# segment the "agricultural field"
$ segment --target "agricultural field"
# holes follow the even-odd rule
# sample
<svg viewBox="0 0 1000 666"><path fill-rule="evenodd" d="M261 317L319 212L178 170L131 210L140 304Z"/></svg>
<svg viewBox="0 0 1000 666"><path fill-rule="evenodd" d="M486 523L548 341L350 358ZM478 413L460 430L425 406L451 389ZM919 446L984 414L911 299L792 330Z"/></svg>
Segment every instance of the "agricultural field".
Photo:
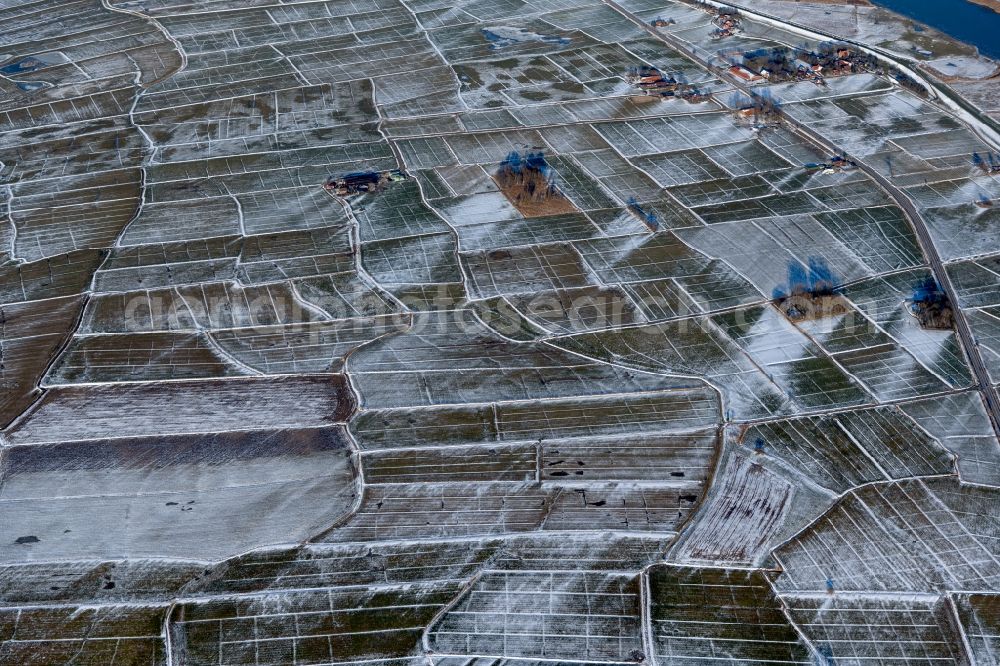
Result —
<svg viewBox="0 0 1000 666"><path fill-rule="evenodd" d="M865 5L759 0L767 16L692 0L0 0L0 666L390 666L998 664L1000 634L1000 138L986 119L996 115L995 63L956 43L912 72L894 57L942 38L902 31L902 19ZM852 44L819 38L799 23L835 33L853 22ZM965 76L941 78L950 58Z"/></svg>

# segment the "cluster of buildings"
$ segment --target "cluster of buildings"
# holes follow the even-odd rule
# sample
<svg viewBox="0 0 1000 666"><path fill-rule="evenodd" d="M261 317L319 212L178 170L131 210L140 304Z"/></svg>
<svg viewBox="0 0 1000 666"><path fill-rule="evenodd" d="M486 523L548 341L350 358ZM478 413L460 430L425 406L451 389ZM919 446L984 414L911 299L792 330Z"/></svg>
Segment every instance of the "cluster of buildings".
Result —
<svg viewBox="0 0 1000 666"><path fill-rule="evenodd" d="M781 82L796 80L810 80L819 85L825 85L825 77L843 75L865 71L877 71L878 63L874 57L841 44L825 44L816 51L809 51L783 47L744 52L731 61L732 65L729 70L732 75L748 83L768 81Z"/></svg>
<svg viewBox="0 0 1000 666"><path fill-rule="evenodd" d="M734 64L729 69L730 74L748 83L754 83L764 81L769 79L770 74L767 69L761 69L759 73L750 70L743 66Z"/></svg>
<svg viewBox="0 0 1000 666"><path fill-rule="evenodd" d="M845 156L837 155L830 158L829 162L823 163L810 163L805 165L806 169L821 171L826 174L832 174L855 169L857 165L854 161L848 160Z"/></svg>
<svg viewBox="0 0 1000 666"><path fill-rule="evenodd" d="M736 117L738 121L746 121L751 122L755 128L778 125L782 119L782 111L780 101L766 92L762 95L753 94L750 98L737 98L734 103L736 110Z"/></svg>
<svg viewBox="0 0 1000 666"><path fill-rule="evenodd" d="M701 101L705 96L689 84L677 81L674 77L666 74L654 67L644 65L637 68L633 68L625 78L646 94L667 97L678 97L693 102Z"/></svg>
<svg viewBox="0 0 1000 666"><path fill-rule="evenodd" d="M732 36L742 31L740 14L735 9L729 8L721 8L713 21L716 27L712 34L712 39L720 39Z"/></svg>
<svg viewBox="0 0 1000 666"><path fill-rule="evenodd" d="M391 183L405 180L407 176L403 171L399 170L379 171L365 171L353 172L340 176L331 176L324 184L324 189L340 196L381 191Z"/></svg>
<svg viewBox="0 0 1000 666"><path fill-rule="evenodd" d="M674 77L665 74L656 68L646 65L631 70L626 78L643 91L650 94L659 94L663 95L675 93L678 87L678 83Z"/></svg>

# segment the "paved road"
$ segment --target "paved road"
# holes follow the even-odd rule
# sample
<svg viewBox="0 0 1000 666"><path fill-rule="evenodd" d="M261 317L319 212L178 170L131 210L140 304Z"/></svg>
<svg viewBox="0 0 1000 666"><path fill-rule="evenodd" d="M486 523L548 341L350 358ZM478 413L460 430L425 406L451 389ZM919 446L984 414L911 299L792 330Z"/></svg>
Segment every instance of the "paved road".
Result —
<svg viewBox="0 0 1000 666"><path fill-rule="evenodd" d="M909 219L935 278L944 290L953 305L956 328L962 346L968 359L995 433L1000 439L1000 399L993 385L978 345L973 336L964 312L958 305L959 299L925 223L912 200L877 170L855 156L849 156L861 169L874 180L893 198ZM749 96L753 91L746 83L732 76L726 71L720 71L698 57L690 45L647 24L612 0L602 0L610 7L644 29L655 38L677 51L685 54L736 88ZM785 115L786 126L802 138L831 155L842 154L841 150L807 126Z"/></svg>

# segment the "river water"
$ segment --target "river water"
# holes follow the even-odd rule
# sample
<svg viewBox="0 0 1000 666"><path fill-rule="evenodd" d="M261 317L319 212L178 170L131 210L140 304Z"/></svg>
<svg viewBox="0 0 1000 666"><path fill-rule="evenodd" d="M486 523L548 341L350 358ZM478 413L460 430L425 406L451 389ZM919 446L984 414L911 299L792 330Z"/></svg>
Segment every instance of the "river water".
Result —
<svg viewBox="0 0 1000 666"><path fill-rule="evenodd" d="M913 19L918 23L930 26L959 40L978 47L981 54L1000 59L1000 14L988 8L974 4L966 0L872 0L873 4L886 8Z"/></svg>

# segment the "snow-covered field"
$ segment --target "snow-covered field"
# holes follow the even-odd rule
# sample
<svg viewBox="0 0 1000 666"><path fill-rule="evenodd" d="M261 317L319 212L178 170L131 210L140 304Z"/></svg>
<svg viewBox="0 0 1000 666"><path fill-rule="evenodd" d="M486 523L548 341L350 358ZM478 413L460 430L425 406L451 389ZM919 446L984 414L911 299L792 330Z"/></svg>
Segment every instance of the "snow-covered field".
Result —
<svg viewBox="0 0 1000 666"><path fill-rule="evenodd" d="M107 666L463 666L548 664L993 663L1000 629L1000 447L978 377L1000 384L1000 152L958 114L871 68L825 79L755 80L756 105L778 110L763 121L728 65L764 56L810 58L820 46L798 28L744 17L731 37L707 8L679 0L463 1L32 0L0 8L0 429L0 664ZM869 7L759 0L753 9L907 55L928 40ZM957 49L926 61L981 110L995 113L990 63ZM969 324L974 348L948 323L958 314ZM947 276L954 302L941 302L940 278Z"/></svg>

